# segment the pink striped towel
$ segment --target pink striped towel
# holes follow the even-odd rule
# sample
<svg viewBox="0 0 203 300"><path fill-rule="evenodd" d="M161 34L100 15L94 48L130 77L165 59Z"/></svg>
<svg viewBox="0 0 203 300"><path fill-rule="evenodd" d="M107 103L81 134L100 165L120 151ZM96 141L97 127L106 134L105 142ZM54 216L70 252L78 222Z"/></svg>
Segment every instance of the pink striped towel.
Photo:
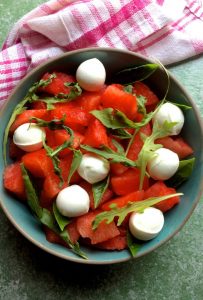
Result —
<svg viewBox="0 0 203 300"><path fill-rule="evenodd" d="M28 71L49 58L74 49L97 46L100 47L113 47L135 51L150 57L155 57L162 61L162 63L167 64L179 61L203 52L203 11L202 0L112 0L52 0L43 4L26 15L16 23L7 38L0 53L0 106L1 106L17 83L25 76Z"/></svg>

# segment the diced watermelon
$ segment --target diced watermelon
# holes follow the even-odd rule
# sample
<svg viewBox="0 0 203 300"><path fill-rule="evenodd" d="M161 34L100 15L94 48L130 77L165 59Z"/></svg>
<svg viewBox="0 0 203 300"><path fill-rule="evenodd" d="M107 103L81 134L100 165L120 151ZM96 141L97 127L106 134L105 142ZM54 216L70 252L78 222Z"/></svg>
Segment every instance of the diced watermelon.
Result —
<svg viewBox="0 0 203 300"><path fill-rule="evenodd" d="M104 108L111 108L116 109L124 113L129 118L133 120L135 119L137 111L137 102L136 97L132 94L125 92L122 85L114 84L108 86L107 87L102 95L101 100L101 102Z"/></svg>
<svg viewBox="0 0 203 300"><path fill-rule="evenodd" d="M65 157L60 159L60 162L59 167L60 167L62 172L62 176L65 182L67 182L68 177L70 170L73 157L73 153L71 153L65 156ZM80 182L81 180L81 178L77 172L77 170L73 175L70 181L71 184Z"/></svg>
<svg viewBox="0 0 203 300"><path fill-rule="evenodd" d="M92 185L89 183L85 181L81 181L80 184L80 186L86 190L89 195L90 199L90 208L93 210L95 210L93 194L92 189ZM99 207L104 203L111 199L113 195L113 192L109 189L107 189L104 193L103 197L102 198L98 207Z"/></svg>
<svg viewBox="0 0 203 300"><path fill-rule="evenodd" d="M77 229L77 224L75 218L71 223L66 226L66 229L68 232L71 242L74 244L77 242L80 237L80 235Z"/></svg>
<svg viewBox="0 0 203 300"><path fill-rule="evenodd" d="M37 177L45 177L49 175L51 171L52 173L53 171L53 164L51 158L47 156L47 154L45 150L43 149L41 149L36 151L28 153L27 153L22 157L22 161L24 164L26 169L30 171L31 174Z"/></svg>
<svg viewBox="0 0 203 300"><path fill-rule="evenodd" d="M45 109L38 109L34 110L27 110L23 111L20 115L18 115L13 123L10 128L10 132L12 133L21 125L25 123L29 123L31 118L34 117L46 120L47 116L47 110ZM33 120L32 122L34 122Z"/></svg>
<svg viewBox="0 0 203 300"><path fill-rule="evenodd" d="M129 169L129 168L120 163L111 163L110 168L111 166L111 173L114 175L119 176L121 175Z"/></svg>
<svg viewBox="0 0 203 300"><path fill-rule="evenodd" d="M60 188L59 186L59 182L60 182L59 178L54 172L50 172L48 176L45 178L42 191L40 197L40 205L45 208L51 208L55 199L55 198L62 188L64 188L64 186Z"/></svg>
<svg viewBox="0 0 203 300"><path fill-rule="evenodd" d="M9 155L11 159L20 160L21 158L25 153L25 152L14 144L13 140L11 140L9 144Z"/></svg>
<svg viewBox="0 0 203 300"><path fill-rule="evenodd" d="M149 189L144 192L144 199L147 199L151 197L158 197L172 194L176 193L176 190L174 188L170 188L166 186L164 182L160 181L158 181L152 185ZM178 196L174 196L176 197L173 197L156 204L155 207L159 209L163 212L165 212L169 210L174 206L180 202L180 197Z"/></svg>
<svg viewBox="0 0 203 300"><path fill-rule="evenodd" d="M101 249L108 250L122 250L127 248L127 240L126 236L119 235L113 238L108 240L101 243L96 244L95 246Z"/></svg>
<svg viewBox="0 0 203 300"><path fill-rule="evenodd" d="M4 170L3 177L3 184L5 189L10 192L16 195L19 199L24 200L26 199L25 188L21 170L20 163L16 162L18 163L11 164L7 166Z"/></svg>
<svg viewBox="0 0 203 300"><path fill-rule="evenodd" d="M66 83L75 82L76 80L74 76L70 75L60 72L54 72L54 73L56 76L56 78L52 78L51 83L44 87L41 87L40 90L41 91L48 93L52 95L57 95L61 93L66 94L67 94L71 91L72 87L67 87L63 84ZM52 74L46 72L42 78L44 80L45 80L49 79Z"/></svg>
<svg viewBox="0 0 203 300"><path fill-rule="evenodd" d="M70 136L67 132L67 131L63 129L58 129L60 130L54 130L52 133L54 142L54 146L57 147L63 144L64 142L69 140ZM79 147L80 143L82 143L84 139L84 136L81 134L75 131L74 133L74 137L73 142L71 146L72 148L76 149ZM59 157L63 157L72 152L70 151L72 150L66 149L63 150L59 152Z"/></svg>
<svg viewBox="0 0 203 300"><path fill-rule="evenodd" d="M148 124L141 128L139 132L136 134L132 144L128 152L127 157L132 160L136 161L138 157L139 153L141 150L143 146L143 141L140 135L140 133L145 134L143 135L149 136L151 133L151 127L149 123Z"/></svg>
<svg viewBox="0 0 203 300"><path fill-rule="evenodd" d="M145 104L147 106L151 105L158 104L159 100L158 98L150 88L145 84L142 82L138 81L136 82L135 82L133 86L133 90L137 96L144 96L146 99L147 100Z"/></svg>
<svg viewBox="0 0 203 300"><path fill-rule="evenodd" d="M33 110L42 109L46 109L47 107L46 103L42 101L38 100L39 101L34 101L31 105L31 109Z"/></svg>
<svg viewBox="0 0 203 300"><path fill-rule="evenodd" d="M58 234L57 234L52 230L45 226L44 225L44 229L43 227L46 237L47 241L51 242L49 243L54 243L59 244L65 246L66 246L66 243L62 240Z"/></svg>
<svg viewBox="0 0 203 300"><path fill-rule="evenodd" d="M85 135L85 137L83 141L83 144L86 144L93 147L98 148L103 145L108 146L108 138L107 134L106 129L102 123L98 120L94 118L92 118L89 125Z"/></svg>
<svg viewBox="0 0 203 300"><path fill-rule="evenodd" d="M124 196L115 198L103 204L101 207L102 210L107 211L111 210L110 206L113 204L116 204L118 208L119 207L122 207L128 204L128 202L132 202L141 201L143 199L144 195L144 191L137 191L130 193Z"/></svg>
<svg viewBox="0 0 203 300"><path fill-rule="evenodd" d="M193 154L193 149L185 142L183 138L178 136L173 138L169 136L167 137L166 137L159 139L156 140L155 143L160 144L164 145L162 146L174 152L178 155L180 159L183 159L187 157L188 156Z"/></svg>
<svg viewBox="0 0 203 300"><path fill-rule="evenodd" d="M84 215L77 218L77 228L80 234L83 238L88 238L91 240L91 244L97 244L103 242L112 238L119 235L120 233L117 227L114 222L109 223L111 224L106 224L105 222L101 222L95 231L92 228L92 223L96 216L101 211L93 211L95 212L90 212Z"/></svg>
<svg viewBox="0 0 203 300"><path fill-rule="evenodd" d="M65 117L64 122L65 125L70 127L75 130L74 126L79 125L83 126L87 126L89 122L90 116L88 112L87 112L83 109L76 107L71 108L71 107L65 105L63 106L55 106L56 108L50 111L49 116L50 114L50 119L61 119Z"/></svg>
<svg viewBox="0 0 203 300"><path fill-rule="evenodd" d="M119 176L113 176L111 179L111 185L114 192L118 195L126 195L133 192L137 191L139 189L140 179L140 169L131 168ZM149 186L149 181L147 176L144 177L143 190L146 190Z"/></svg>
<svg viewBox="0 0 203 300"><path fill-rule="evenodd" d="M75 105L83 109L87 112L91 112L90 111L99 109L99 108L101 101L101 92L93 92L83 91L83 92L74 102Z"/></svg>

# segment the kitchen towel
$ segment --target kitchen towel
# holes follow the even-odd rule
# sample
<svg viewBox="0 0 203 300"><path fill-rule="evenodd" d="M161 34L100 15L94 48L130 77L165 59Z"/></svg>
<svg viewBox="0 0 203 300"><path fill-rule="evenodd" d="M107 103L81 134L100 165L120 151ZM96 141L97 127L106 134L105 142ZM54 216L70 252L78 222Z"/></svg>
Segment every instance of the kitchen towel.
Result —
<svg viewBox="0 0 203 300"><path fill-rule="evenodd" d="M48 59L65 52L81 48L94 47L112 47L134 51L150 57L158 59L164 64L174 63L203 52L203 9L202 0L102 0L51 0L41 5L23 17L14 25L5 42L0 53L0 108L6 100L8 96L19 81L32 69Z"/></svg>

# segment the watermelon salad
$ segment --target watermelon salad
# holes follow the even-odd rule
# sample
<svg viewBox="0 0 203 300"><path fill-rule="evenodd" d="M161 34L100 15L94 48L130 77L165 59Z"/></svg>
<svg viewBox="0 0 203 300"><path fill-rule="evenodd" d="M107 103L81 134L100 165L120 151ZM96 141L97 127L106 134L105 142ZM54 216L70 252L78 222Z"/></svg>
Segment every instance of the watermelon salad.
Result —
<svg viewBox="0 0 203 300"><path fill-rule="evenodd" d="M57 243L69 248L78 255L87 260L86 254L81 250L80 245L112 251L128 249L134 257L142 243L154 238L159 234L164 225L164 215L180 202L181 195L176 190L191 174L195 158L191 156L194 150L181 136L181 131L184 124L184 110L191 107L167 101L166 96L160 100L145 81L159 66L155 64L147 64L123 70L114 75L114 81L110 84L105 84L106 74L104 66L98 59L94 58L83 62L74 75L57 71L44 74L40 80L30 87L24 99L16 106L6 127L3 144L5 165L3 180L4 188L16 198L25 203L41 223L47 240L52 243ZM7 164L8 155L13 163Z"/></svg>

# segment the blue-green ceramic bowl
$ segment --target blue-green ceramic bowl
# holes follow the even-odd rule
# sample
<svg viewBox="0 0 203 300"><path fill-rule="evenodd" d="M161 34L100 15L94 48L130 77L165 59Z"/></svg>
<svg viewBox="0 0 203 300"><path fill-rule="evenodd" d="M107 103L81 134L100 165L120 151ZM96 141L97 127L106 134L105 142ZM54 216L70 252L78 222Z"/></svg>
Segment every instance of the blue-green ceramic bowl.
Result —
<svg viewBox="0 0 203 300"><path fill-rule="evenodd" d="M185 118L186 120L182 134L194 150L194 154L196 161L193 173L189 180L182 185L178 191L184 192L181 203L165 214L165 224L164 228L158 236L152 240L143 244L138 252L136 257L142 256L152 251L163 244L174 236L186 222L191 215L200 197L203 186L203 131L202 122L197 108L194 102L180 83L175 80L173 76L169 74L170 78L170 90L167 98L180 103L191 105L193 109L185 111ZM16 105L25 95L30 86L35 82L39 80L44 73L48 71L63 71L74 74L76 69L80 63L87 59L95 57L102 61L107 71L107 80L111 81L111 76L118 71L130 66L153 62L148 59L138 54L122 50L105 48L92 48L90 49L83 49L76 51L69 52L61 56L46 62L35 69L26 76L14 90L1 112L0 143L2 143L5 127L13 110ZM89 259L85 260L77 256L68 249L59 245L49 243L46 239L43 231L39 223L31 214L28 208L10 195L4 189L2 183L2 176L4 165L2 151L2 146L0 152L0 164L1 170L0 174L1 188L1 196L0 202L3 210L13 225L29 240L42 249L52 254L67 260L81 263L92 264L109 264L121 262L131 259L131 255L127 250L119 251L102 251L83 247ZM148 82L154 91L162 98L167 88L167 77L165 72L161 68L150 77Z"/></svg>

